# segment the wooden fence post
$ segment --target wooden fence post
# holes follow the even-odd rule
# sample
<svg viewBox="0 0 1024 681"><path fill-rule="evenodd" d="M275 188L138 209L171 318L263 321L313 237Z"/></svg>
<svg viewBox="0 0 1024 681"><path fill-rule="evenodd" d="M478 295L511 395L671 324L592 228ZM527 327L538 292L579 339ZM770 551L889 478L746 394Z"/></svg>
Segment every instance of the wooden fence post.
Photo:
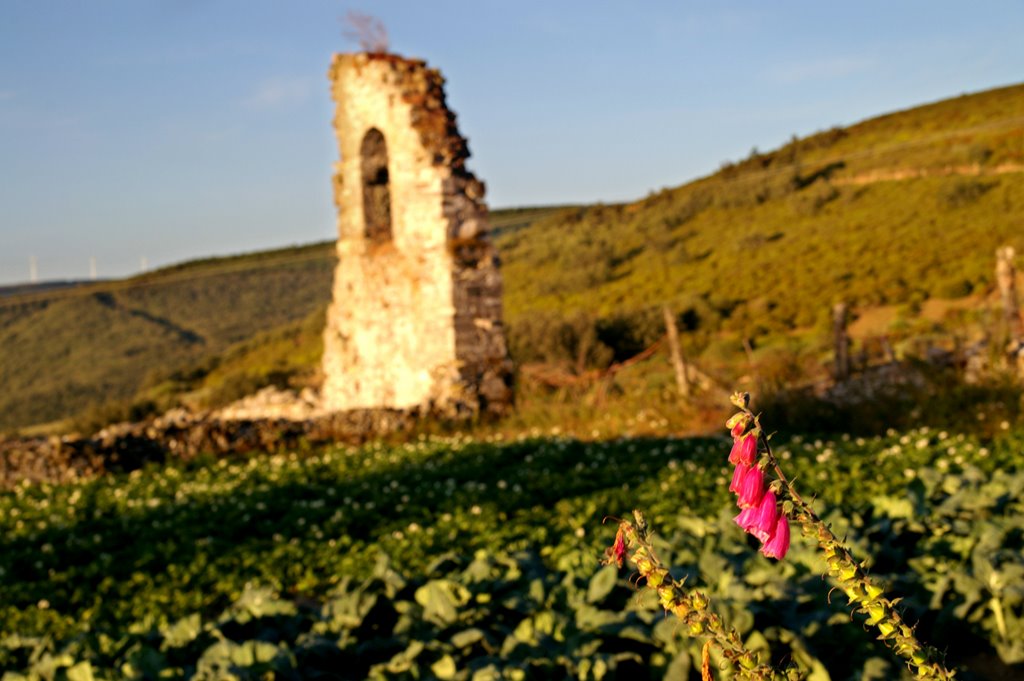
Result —
<svg viewBox="0 0 1024 681"><path fill-rule="evenodd" d="M681 398L688 398L690 394L690 386L688 378L686 361L681 351L675 317L668 305L663 305L663 311L664 319L669 345L670 354L675 373L678 392Z"/></svg>
<svg viewBox="0 0 1024 681"><path fill-rule="evenodd" d="M1006 246L996 249L996 277L1001 299L1008 343L1015 346L1020 344L1022 333L1022 325L1018 307L1015 282L1016 274L1014 262L1015 252L1013 247Z"/></svg>
<svg viewBox="0 0 1024 681"><path fill-rule="evenodd" d="M849 352L850 342L847 332L848 305L844 302L838 302L833 307L833 330L835 349L835 356L834 377L837 382L847 379L850 373L850 361Z"/></svg>

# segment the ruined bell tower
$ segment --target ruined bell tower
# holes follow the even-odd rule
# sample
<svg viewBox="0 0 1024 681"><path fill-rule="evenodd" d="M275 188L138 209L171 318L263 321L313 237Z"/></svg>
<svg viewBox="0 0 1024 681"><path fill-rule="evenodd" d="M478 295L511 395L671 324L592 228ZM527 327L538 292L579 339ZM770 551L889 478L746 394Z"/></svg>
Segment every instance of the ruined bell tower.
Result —
<svg viewBox="0 0 1024 681"><path fill-rule="evenodd" d="M464 167L469 151L445 102L441 73L422 62L387 54L336 54L328 73L336 106L334 122L340 155L333 181L338 213L338 261L324 339L324 408L335 411L364 408L424 408L450 412L502 412L511 402L511 369L502 322L502 285L496 254L487 236L487 215L483 185Z"/></svg>

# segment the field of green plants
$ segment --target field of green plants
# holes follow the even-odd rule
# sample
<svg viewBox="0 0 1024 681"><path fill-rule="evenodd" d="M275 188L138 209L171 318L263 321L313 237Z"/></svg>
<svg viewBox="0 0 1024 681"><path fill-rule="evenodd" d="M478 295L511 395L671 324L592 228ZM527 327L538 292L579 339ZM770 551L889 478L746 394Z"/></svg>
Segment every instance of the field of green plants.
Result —
<svg viewBox="0 0 1024 681"><path fill-rule="evenodd" d="M600 563L615 534L615 521L601 522L642 507L659 535L660 554L679 578L711 595L713 607L768 661L800 667L812 679L892 679L908 673L845 606L821 575L825 564L807 540L796 537L784 562L767 560L732 520L727 438L624 439L587 442L552 434L509 441L425 436L412 443L307 451L156 467L67 485L23 485L0 495L0 663L5 679L59 679L172 678L585 679L699 678L700 646L621 570ZM871 438L788 439L775 442L775 451L805 493L817 492L815 506L900 601L905 615L966 679L1020 678L1024 673L1024 472L1020 471L1024 433L1011 430L990 441L929 428Z"/></svg>

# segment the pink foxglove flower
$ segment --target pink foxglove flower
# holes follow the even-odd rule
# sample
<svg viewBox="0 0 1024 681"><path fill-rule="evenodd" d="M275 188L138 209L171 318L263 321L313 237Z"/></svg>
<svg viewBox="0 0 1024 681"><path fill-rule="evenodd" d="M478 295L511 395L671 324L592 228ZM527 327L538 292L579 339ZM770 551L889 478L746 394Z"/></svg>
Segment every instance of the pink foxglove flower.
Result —
<svg viewBox="0 0 1024 681"><path fill-rule="evenodd" d="M739 494L743 480L749 467L740 464L735 467L733 473L732 480L729 487L729 491L734 493Z"/></svg>
<svg viewBox="0 0 1024 681"><path fill-rule="evenodd" d="M781 560L787 554L790 543L790 529L788 520L784 514L779 514L775 526L771 535L761 548L761 552L767 557L775 558Z"/></svg>
<svg viewBox="0 0 1024 681"><path fill-rule="evenodd" d="M753 527L758 510L756 507L749 507L742 510L734 519L738 526L745 531L749 532L751 527Z"/></svg>
<svg viewBox="0 0 1024 681"><path fill-rule="evenodd" d="M734 440L734 443L728 459L729 463L736 465L741 463L747 466L751 466L755 459L757 447L757 438L752 434L749 433Z"/></svg>
<svg viewBox="0 0 1024 681"><path fill-rule="evenodd" d="M778 510L776 506L776 498L774 492L768 491L763 496L758 506L745 509L734 519L739 526L763 542L767 541L776 527L778 516Z"/></svg>
<svg viewBox="0 0 1024 681"><path fill-rule="evenodd" d="M621 568L627 553L627 549L624 535L621 523L617 532L613 546L605 551L606 559L605 564L615 563L617 567Z"/></svg>
<svg viewBox="0 0 1024 681"><path fill-rule="evenodd" d="M764 495L765 489L763 472L757 465L749 467L741 467L746 470L742 476L736 491L738 495L737 503L740 508L755 507L759 505ZM737 470L740 470L741 466L737 466Z"/></svg>
<svg viewBox="0 0 1024 681"><path fill-rule="evenodd" d="M734 439L740 437L746 429L750 422L750 418L745 412L738 412L731 417L726 423L726 426L730 431Z"/></svg>
<svg viewBox="0 0 1024 681"><path fill-rule="evenodd" d="M617 565L621 566L624 556L625 558L626 550L624 539L621 533L618 533L613 548L613 552Z"/></svg>

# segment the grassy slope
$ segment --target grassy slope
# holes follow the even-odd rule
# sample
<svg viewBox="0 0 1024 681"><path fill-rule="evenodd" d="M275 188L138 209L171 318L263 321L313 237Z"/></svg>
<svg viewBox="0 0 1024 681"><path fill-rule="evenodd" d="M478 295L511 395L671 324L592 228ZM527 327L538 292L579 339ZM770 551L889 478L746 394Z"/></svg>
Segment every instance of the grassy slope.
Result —
<svg viewBox="0 0 1024 681"><path fill-rule="evenodd" d="M1024 159L1024 85L949 100L867 121L843 131L824 132L723 168L718 174L628 205L597 206L556 215L498 240L506 263L508 317L513 322L539 310L587 310L603 315L639 310L664 301L691 308L706 319L730 318L732 326L755 334L759 325L782 329L810 325L827 311L832 301L840 296L860 305L903 301L914 295L949 296L989 285L993 248L1003 243L1024 247L1018 228L1024 209L1024 176L1018 172L977 176L930 176L860 185L847 184L881 171L912 170L940 173L981 161L982 171Z"/></svg>
<svg viewBox="0 0 1024 681"><path fill-rule="evenodd" d="M630 317L633 327L658 326L656 306L668 301L704 333L704 343L722 330L766 346L770 336L823 323L834 300L844 298L860 307L982 292L990 287L993 248L1006 243L1024 251L1018 228L1024 211L1024 173L995 171L1024 160L1024 86L1014 86L956 98L872 119L843 130L829 130L725 167L713 176L624 205L496 211L491 222L504 263L507 317L514 331L544 316ZM0 428L65 418L100 402L129 399L152 387L231 396L224 383L240 389L280 369L303 370L287 358L289 343L299 343L304 361L317 362L316 335L303 330L328 302L333 253L329 243L298 248L188 263L125 281L0 299ZM550 327L541 327L513 336L513 347L536 346L550 338ZM898 172L916 171L920 177L855 184ZM227 352L235 369L205 378ZM175 374L193 379L168 388L165 379ZM983 172L977 176L943 174L975 167Z"/></svg>
<svg viewBox="0 0 1024 681"><path fill-rule="evenodd" d="M294 373L307 377L319 361L320 333L324 310L330 299L331 276L336 261L332 242L243 255L196 260L127 279L52 291L33 291L0 298L0 429L74 417L87 409L109 404L108 415L134 401L158 400L170 393L189 392L188 401L199 406L215 405L239 397L240 393ZM496 210L491 221L496 231L521 229L538 215L551 214L552 208ZM88 420L102 419L104 414L90 414Z"/></svg>
<svg viewBox="0 0 1024 681"><path fill-rule="evenodd" d="M317 246L302 257L248 258L200 263L191 268L172 268L134 279L55 294L0 300L0 383L6 387L0 398L0 427L26 424L71 416L91 404L130 397L143 386L216 355L261 330L301 320L326 303L334 261L329 246Z"/></svg>

